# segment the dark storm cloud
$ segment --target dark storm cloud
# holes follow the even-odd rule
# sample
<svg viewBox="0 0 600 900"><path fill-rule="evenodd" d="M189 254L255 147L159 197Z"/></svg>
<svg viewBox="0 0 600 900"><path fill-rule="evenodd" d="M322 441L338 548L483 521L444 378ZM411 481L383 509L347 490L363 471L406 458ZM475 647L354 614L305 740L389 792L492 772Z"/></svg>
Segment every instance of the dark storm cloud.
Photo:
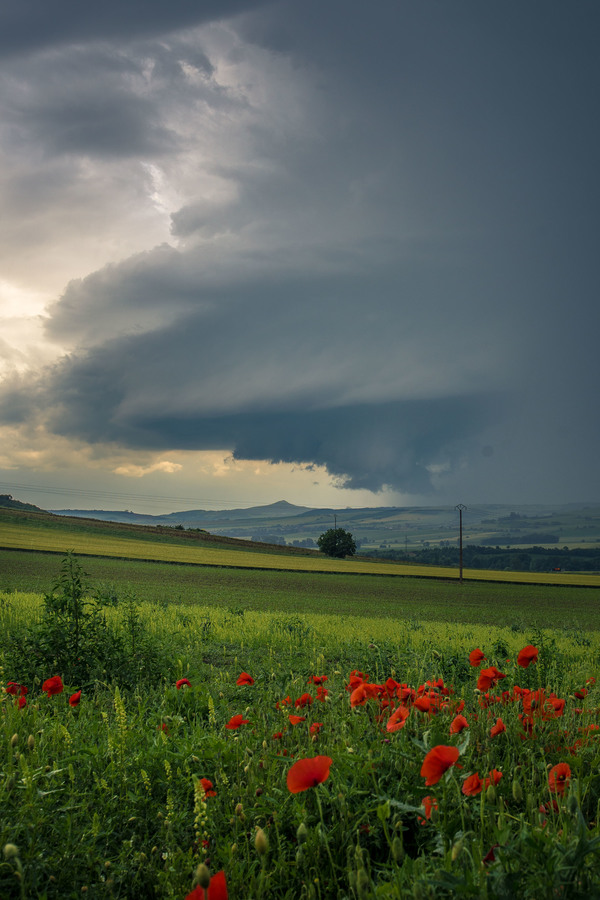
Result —
<svg viewBox="0 0 600 900"><path fill-rule="evenodd" d="M47 334L73 351L20 396L58 434L135 448L231 449L238 458L319 464L354 488L390 486L415 493L442 486L475 485L483 498L491 478L499 490L529 496L575 498L600 489L590 450L600 442L595 406L599 328L597 234L600 132L593 110L600 71L595 39L600 13L596 4L458 3L321 4L310 1L256 7L235 21L239 43L221 54L226 73L240 64L239 82L218 83L219 65L198 37L151 41L151 36L192 22L192 6L154 7L142 27L124 10L118 41L135 34L136 46L121 43L112 74L106 49L98 49L97 73L68 93L62 73L17 104L21 125L53 152L118 157L149 153L177 160L210 128L226 136L194 157L183 198L170 217L178 249L159 247L70 283L47 317ZM47 41L109 38L118 24L111 5L101 23L77 13L62 37L51 27ZM199 81L185 80L181 64L183 52L198 54ZM147 58L154 62L147 91L140 88ZM188 110L199 116L194 131L185 132ZM10 393L10 416L18 414L19 392ZM242 5L226 4L224 14L242 11Z"/></svg>
<svg viewBox="0 0 600 900"><path fill-rule="evenodd" d="M40 0L23 0L18 3L5 3L0 6L0 54L15 55L50 46L59 46L70 43L87 43L104 40L122 41L168 33L241 13L260 5L254 0L170 0L169 4L156 0L130 0L126 3L106 0L100 4L83 4L75 0L55 0L51 3Z"/></svg>

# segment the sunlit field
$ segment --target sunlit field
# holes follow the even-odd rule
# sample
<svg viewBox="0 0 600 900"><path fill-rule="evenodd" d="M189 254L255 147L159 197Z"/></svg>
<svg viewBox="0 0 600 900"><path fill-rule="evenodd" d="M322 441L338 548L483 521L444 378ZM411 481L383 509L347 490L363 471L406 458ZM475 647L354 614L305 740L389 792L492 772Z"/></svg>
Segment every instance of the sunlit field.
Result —
<svg viewBox="0 0 600 900"><path fill-rule="evenodd" d="M228 605L140 602L131 593L97 598L79 588L77 562L70 561L54 589L42 594L0 593L1 674L0 839L0 897L245 898L594 897L600 880L598 670L600 634L514 624L510 627L355 615L252 610L230 598Z"/></svg>

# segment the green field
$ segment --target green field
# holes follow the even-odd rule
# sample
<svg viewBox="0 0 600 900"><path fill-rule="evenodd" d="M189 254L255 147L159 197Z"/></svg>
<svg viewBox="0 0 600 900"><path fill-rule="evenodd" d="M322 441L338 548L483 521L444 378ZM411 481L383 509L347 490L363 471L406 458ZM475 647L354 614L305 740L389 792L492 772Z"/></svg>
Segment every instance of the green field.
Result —
<svg viewBox="0 0 600 900"><path fill-rule="evenodd" d="M270 547L186 532L168 531L140 526L129 526L49 516L38 516L10 511L0 515L0 548L64 553L69 549L86 556L99 556L212 566L347 574L428 577L458 580L457 568L409 565L371 560L353 559L335 560L314 552L276 550ZM568 573L503 572L464 569L464 579L469 580L532 584L589 586L600 588L600 576Z"/></svg>
<svg viewBox="0 0 600 900"><path fill-rule="evenodd" d="M588 588L472 582L459 583L434 579L385 577L380 576L225 568L89 557L81 560L95 587L105 593L131 593L141 600L156 604L196 605L307 614L367 615L371 618L393 618L421 622L474 622L500 626L508 625L563 628L567 633L600 630L600 591ZM60 555L36 552L0 551L0 589L7 591L24 590L42 593L48 590L58 570Z"/></svg>

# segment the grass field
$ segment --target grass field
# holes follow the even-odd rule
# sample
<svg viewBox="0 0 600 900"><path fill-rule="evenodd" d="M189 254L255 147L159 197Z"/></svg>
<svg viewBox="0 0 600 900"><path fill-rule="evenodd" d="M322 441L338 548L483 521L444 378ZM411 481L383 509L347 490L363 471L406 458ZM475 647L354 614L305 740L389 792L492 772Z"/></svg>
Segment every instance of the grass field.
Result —
<svg viewBox="0 0 600 900"><path fill-rule="evenodd" d="M556 627L572 634L600 630L600 607L597 590L577 587L499 584L480 582L449 582L433 579L384 577L380 576L225 568L89 557L81 561L94 586L105 593L133 594L140 600L160 605L171 603L180 606L204 605L214 607L303 614L367 615L371 618L393 618L417 623L432 622L478 623L501 626ZM23 590L42 593L49 589L58 569L60 557L37 552L0 551L0 588L6 591Z"/></svg>
<svg viewBox="0 0 600 900"><path fill-rule="evenodd" d="M406 898L485 898L489 900L597 897L600 880L600 749L598 737L600 634L536 627L526 620L503 628L478 623L479 606L466 623L351 615L341 599L349 582L400 585L410 580L208 569L201 572L241 579L221 585L221 602L120 602L105 611L109 644L93 629L83 657L89 673L80 678L80 655L54 668L49 654L74 632L68 621L50 621L39 594L0 594L0 896L5 900L72 900L76 897L167 900L204 897L198 885L210 882L210 897L255 900L399 900ZM256 610L239 607L235 586L252 577L277 578L281 575L320 582L321 605L329 610L326 595L337 592L337 613L267 611L258 596L268 582L254 582ZM139 679L125 687L113 678L108 653L117 646L139 668ZM89 563L122 565L129 575L196 568L88 559ZM441 583L415 579L422 606ZM518 652L535 641L535 663L522 668ZM448 590L509 588L505 586L451 584ZM477 666L469 664L469 653L479 646L487 658ZM498 683L476 687L493 664ZM97 651L98 674L88 670ZM284 582L280 591L293 593L292 582ZM355 608L370 612L365 597ZM22 643L33 627L34 642ZM18 653L20 642L34 652Z"/></svg>
<svg viewBox="0 0 600 900"><path fill-rule="evenodd" d="M415 566L356 559L335 560L316 554L256 552L255 548L245 550L242 541L235 547L230 543L204 542L200 536L193 540L175 534L167 540L163 535L155 535L153 540L148 537L149 529L114 527L101 522L95 530L84 523L74 523L50 521L24 518L20 521L4 517L0 522L0 547L4 549L22 549L63 553L69 549L79 554L194 564L198 565L314 572L335 572L458 579L458 569L427 566ZM464 578L468 580L556 585L566 584L600 587L600 576L568 573L517 573L464 569Z"/></svg>

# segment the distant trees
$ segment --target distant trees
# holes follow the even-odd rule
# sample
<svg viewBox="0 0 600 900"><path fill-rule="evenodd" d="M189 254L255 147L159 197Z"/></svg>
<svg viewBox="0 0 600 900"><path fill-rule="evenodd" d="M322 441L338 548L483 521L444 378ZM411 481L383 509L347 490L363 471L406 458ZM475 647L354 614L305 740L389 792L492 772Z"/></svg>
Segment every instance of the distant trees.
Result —
<svg viewBox="0 0 600 900"><path fill-rule="evenodd" d="M329 556L335 558L343 558L347 556L353 556L356 551L356 543L353 538L352 534L341 528L332 528L320 535L317 542L320 551Z"/></svg>

